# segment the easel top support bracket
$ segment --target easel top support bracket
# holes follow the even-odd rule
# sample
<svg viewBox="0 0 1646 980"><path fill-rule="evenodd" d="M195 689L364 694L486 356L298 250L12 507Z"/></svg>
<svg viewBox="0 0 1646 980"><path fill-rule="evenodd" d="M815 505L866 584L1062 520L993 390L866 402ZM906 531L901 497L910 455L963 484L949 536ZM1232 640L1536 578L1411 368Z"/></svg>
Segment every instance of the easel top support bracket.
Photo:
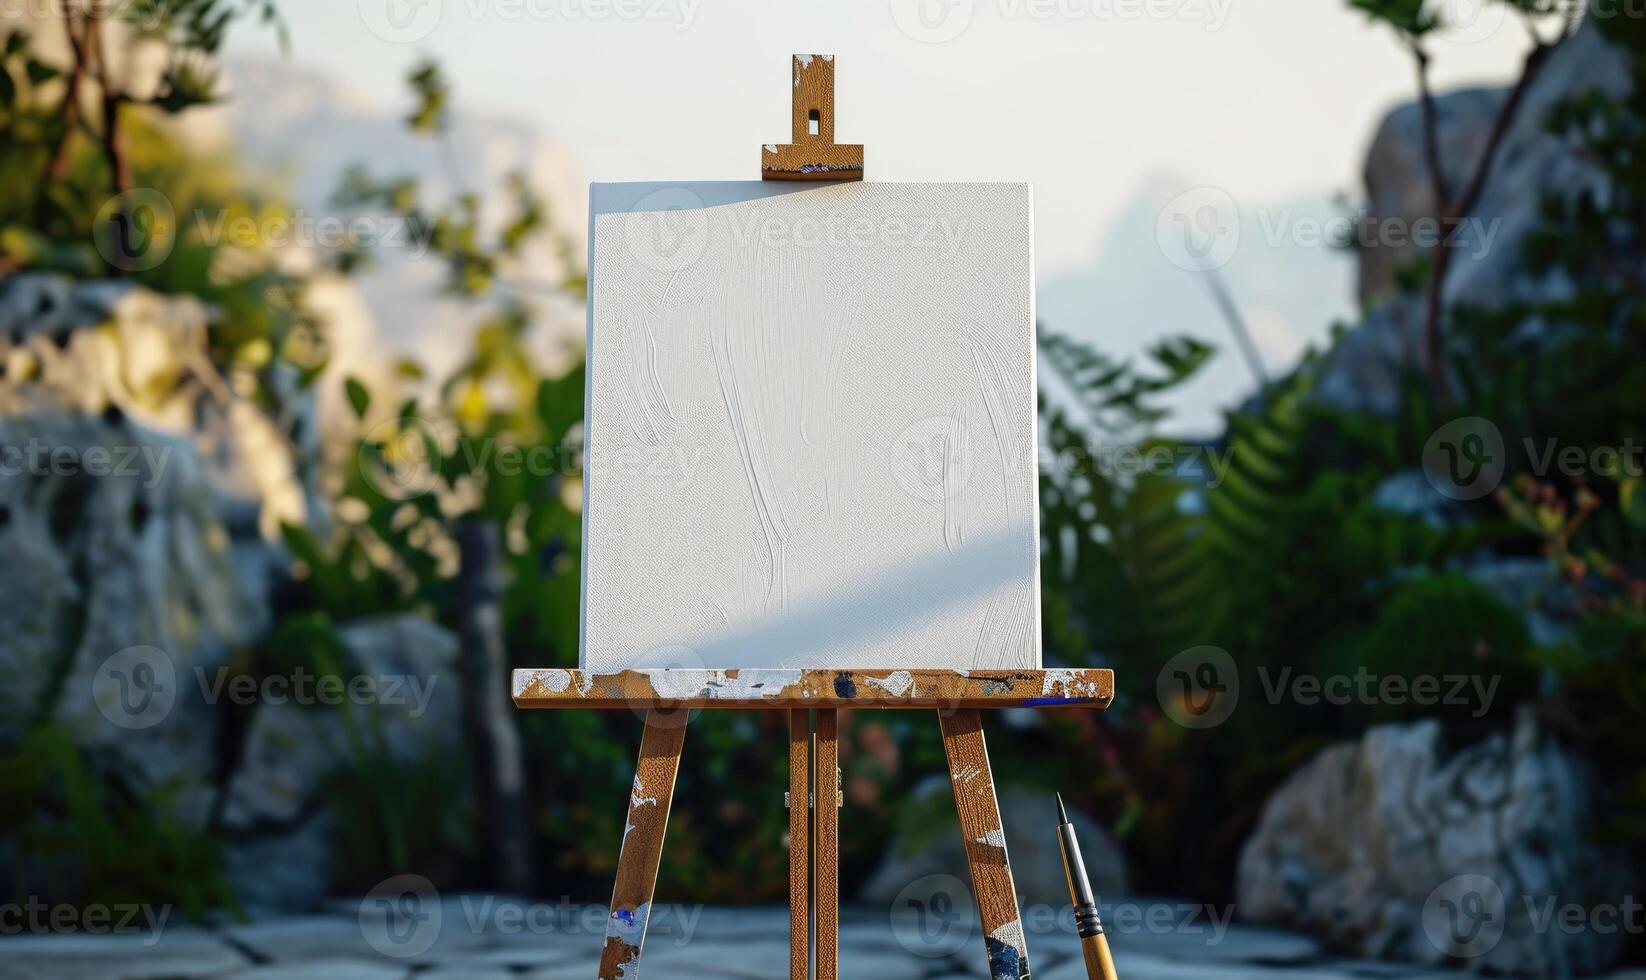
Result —
<svg viewBox="0 0 1646 980"><path fill-rule="evenodd" d="M761 157L761 175L764 180L821 181L862 181L864 173L863 145L835 144L834 139L835 84L833 55L795 54L792 60L792 142L788 144L765 144Z"/></svg>

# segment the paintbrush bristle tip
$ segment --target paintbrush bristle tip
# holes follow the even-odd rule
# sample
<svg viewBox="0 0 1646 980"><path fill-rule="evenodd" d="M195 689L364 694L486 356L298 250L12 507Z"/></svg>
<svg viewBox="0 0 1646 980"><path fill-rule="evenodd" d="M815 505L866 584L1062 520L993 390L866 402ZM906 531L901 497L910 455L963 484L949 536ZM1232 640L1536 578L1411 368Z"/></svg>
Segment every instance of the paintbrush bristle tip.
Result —
<svg viewBox="0 0 1646 980"><path fill-rule="evenodd" d="M1060 793L1055 793L1058 810L1059 820L1060 824L1064 824L1069 823L1067 812Z"/></svg>

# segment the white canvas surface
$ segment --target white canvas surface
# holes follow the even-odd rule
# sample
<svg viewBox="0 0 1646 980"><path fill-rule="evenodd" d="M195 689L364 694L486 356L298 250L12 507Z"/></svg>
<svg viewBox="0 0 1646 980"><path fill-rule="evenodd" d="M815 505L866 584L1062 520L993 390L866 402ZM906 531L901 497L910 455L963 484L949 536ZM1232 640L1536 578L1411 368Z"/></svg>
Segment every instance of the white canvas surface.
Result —
<svg viewBox="0 0 1646 980"><path fill-rule="evenodd" d="M1040 667L1031 189L1023 184L720 182L689 184L594 184L591 188L589 352L581 667L602 672L628 668L994 668Z"/></svg>

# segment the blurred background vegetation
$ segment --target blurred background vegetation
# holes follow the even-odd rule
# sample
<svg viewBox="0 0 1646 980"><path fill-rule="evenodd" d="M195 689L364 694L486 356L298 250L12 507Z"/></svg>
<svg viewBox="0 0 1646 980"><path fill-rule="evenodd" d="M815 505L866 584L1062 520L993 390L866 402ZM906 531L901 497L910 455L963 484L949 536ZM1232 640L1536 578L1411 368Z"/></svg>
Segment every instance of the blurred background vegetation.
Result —
<svg viewBox="0 0 1646 980"><path fill-rule="evenodd" d="M1610 194L1549 195L1524 256L1532 273L1574 283L1556 299L1454 310L1444 323L1431 316L1395 415L1337 408L1310 397L1328 350L1260 387L1206 448L1231 454L1229 473L1116 474L1085 450L1100 444L1197 448L1159 434L1175 392L1216 354L1189 338L1161 343L1145 363L1122 362L1043 323L1045 453L1073 463L1042 472L1044 631L1049 664L1116 668L1120 692L1114 710L993 726L1002 779L1065 794L1112 829L1144 889L1227 899L1238 852L1274 787L1323 746L1433 708L1279 704L1239 711L1214 733L1185 729L1162 710L1155 681L1173 654L1204 644L1229 652L1248 691L1259 690L1258 671L1493 674L1502 684L1487 713L1438 715L1460 742L1504 727L1523 704L1601 774L1609 838L1639 853L1646 815L1646 490L1638 473L1533 476L1523 439L1584 448L1646 443L1646 264L1646 24L1620 17L1600 26L1629 59L1631 89L1570 97L1541 123L1608 174ZM449 888L521 888L602 900L612 875L640 725L627 712L504 712L506 731L486 719L507 667L576 665L583 367L546 373L526 343L545 295L581 302L585 285L574 239L524 178L435 199L414 179L360 167L337 189L337 213L396 215L444 268L444 290L481 303L467 360L446 378L403 360L388 384L347 383L354 430L329 434L323 511L277 531L288 565L269 632L233 656L247 675L355 672L338 627L365 616L412 612L460 637L465 737L406 757L358 707L326 783L341 849L331 888L343 895L412 869ZM166 121L218 96L213 57L231 25L246 18L280 29L267 3L159 0L126 8L122 27L165 43L167 67L156 90L124 94L98 51L111 26L95 11L66 18L75 58L69 72L36 59L30 35L9 33L0 65L0 276L57 272L78 281L124 279L161 295L194 297L217 312L208 337L211 367L280 424L328 366L326 322L304 305L308 274L228 255L185 221L159 227L133 189L153 189L177 213L271 214L284 205L239 182L232 161L199 156ZM0 746L0 825L17 869L34 855L77 854L85 896L168 898L195 910L237 903L218 867L216 830L177 822L162 789L132 794L44 712ZM692 722L690 763L670 830L661 892L717 902L782 901L787 889L780 715L708 712ZM912 784L943 766L930 720L864 712L851 717L844 754L850 823L842 865L848 891L876 866L896 829L920 821ZM1507 481L1490 497L1394 510L1380 496L1392 478L1413 472L1438 425L1462 415L1495 419L1510 451ZM1485 556L1543 558L1554 570L1550 586L1519 605L1465 572ZM431 61L410 75L405 125L433 142L448 140L449 82ZM1353 0L1416 53L1437 23L1414 1ZM164 260L144 269L109 260L106 236L173 236ZM1401 270L1403 296L1422 309L1447 273L1441 248ZM497 447L546 451L573 462L550 477L503 471ZM522 264L522 248L535 240L565 257L554 282ZM346 275L374 260L369 244L331 249L325 265ZM1542 642L1527 625L1533 615L1562 624L1558 642ZM1534 323L1550 338L1531 356L1522 338ZM527 778L513 787L500 775L512 753ZM229 720L215 738L230 744L246 722ZM1465 186L1446 205L1468 212ZM499 200L508 220L482 219Z"/></svg>

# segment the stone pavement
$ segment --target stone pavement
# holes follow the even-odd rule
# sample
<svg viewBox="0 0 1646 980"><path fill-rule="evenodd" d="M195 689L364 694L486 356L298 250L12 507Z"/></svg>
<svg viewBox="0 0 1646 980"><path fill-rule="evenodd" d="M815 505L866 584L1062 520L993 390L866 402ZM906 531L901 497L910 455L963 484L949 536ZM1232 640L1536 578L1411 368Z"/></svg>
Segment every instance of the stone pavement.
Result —
<svg viewBox="0 0 1646 980"><path fill-rule="evenodd" d="M233 978L237 980L475 980L590 980L595 976L604 908L519 902L495 896L444 896L412 925L390 932L380 911L341 901L324 914L211 925L167 925L156 938L149 934L0 936L0 980L174 980L178 978ZM1332 959L1306 937L1248 926L1192 922L1181 913L1188 905L1139 903L1145 914L1111 929L1118 969L1125 980L1349 980L1440 980L1464 976L1458 972ZM642 964L644 975L661 980L676 978L779 978L787 976L787 910L782 908L658 907ZM842 977L953 980L985 977L983 946L973 922L963 918L891 921L885 912L850 907L842 912ZM1075 939L1055 922L1028 923L1030 950L1037 980L1086 980ZM1646 980L1646 971L1628 971L1612 980Z"/></svg>

